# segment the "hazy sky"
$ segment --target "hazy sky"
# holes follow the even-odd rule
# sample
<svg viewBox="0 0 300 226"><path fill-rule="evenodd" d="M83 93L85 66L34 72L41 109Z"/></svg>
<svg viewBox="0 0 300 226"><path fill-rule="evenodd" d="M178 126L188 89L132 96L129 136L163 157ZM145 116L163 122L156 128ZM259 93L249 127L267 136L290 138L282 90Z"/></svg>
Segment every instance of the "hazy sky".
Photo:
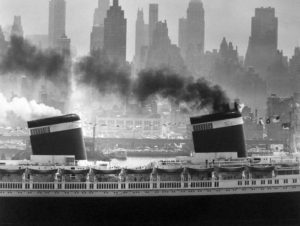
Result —
<svg viewBox="0 0 300 226"><path fill-rule="evenodd" d="M254 14L254 8L263 6L265 7L270 6L275 7L277 15L279 19L279 49L283 49L285 54L291 56L295 46L300 45L300 0L203 0L205 10L206 30L205 50L211 50L218 47L221 41L224 36L238 46L240 55L244 55L247 47L251 24L251 18ZM148 3L160 3L159 14L159 20L167 20L168 24L169 32L172 42L177 44L178 40L178 19L186 15L186 11L189 0L120 0L120 4L124 10L128 25L127 34L127 56L128 60L132 59L134 51L135 33L135 21L138 8L143 8L146 22L148 19ZM0 24L4 30L8 30L12 23L14 15L21 15L25 35L34 34L47 34L48 30L48 6L49 0L0 0ZM78 53L83 54L89 52L89 42L94 10L97 6L97 0L67 0L67 34L72 40L72 45L77 48Z"/></svg>

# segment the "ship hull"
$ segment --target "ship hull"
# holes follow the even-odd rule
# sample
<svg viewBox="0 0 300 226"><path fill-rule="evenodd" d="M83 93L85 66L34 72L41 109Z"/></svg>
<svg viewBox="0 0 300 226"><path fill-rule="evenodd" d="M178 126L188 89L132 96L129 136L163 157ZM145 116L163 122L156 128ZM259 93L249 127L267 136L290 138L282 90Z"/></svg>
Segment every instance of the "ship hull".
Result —
<svg viewBox="0 0 300 226"><path fill-rule="evenodd" d="M0 199L0 221L3 223L33 223L40 224L69 223L74 225L79 224L85 225L96 223L103 225L112 224L144 225L148 224L155 225L252 225L299 225L300 219L300 192L292 192L288 193L254 194L226 195L202 196L186 197L180 196L172 197L168 196L158 197L141 197L89 198L37 198L27 197L29 198L4 197Z"/></svg>

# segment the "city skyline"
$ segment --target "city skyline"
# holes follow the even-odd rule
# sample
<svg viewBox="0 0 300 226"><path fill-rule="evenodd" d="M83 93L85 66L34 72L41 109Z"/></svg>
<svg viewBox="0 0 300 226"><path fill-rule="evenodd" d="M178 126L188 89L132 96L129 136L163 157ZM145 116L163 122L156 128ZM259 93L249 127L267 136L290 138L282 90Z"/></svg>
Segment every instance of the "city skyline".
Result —
<svg viewBox="0 0 300 226"><path fill-rule="evenodd" d="M300 35L300 30L297 29L300 22L300 18L297 13L297 7L300 3L295 0L284 2L277 0L256 0L245 3L235 0L226 1L222 0L207 1L203 1L205 13L206 28L205 29L205 51L218 48L223 37L233 41L239 48L239 54L245 56L251 29L251 17L253 16L254 8L271 6L275 8L275 13L279 20L278 39L278 48L283 50L285 55L292 56L295 47L299 45ZM148 8L150 3L159 3L159 20L167 20L171 40L173 44L178 44L178 20L186 15L189 0L182 1L166 0L161 1L155 0L148 0L140 1L134 0L128 1L120 0L120 4L125 13L128 25L127 40L127 60L132 61L135 50L135 26L136 16L138 8L142 8L144 12L145 21L148 21ZM0 4L0 19L2 28L5 32L9 31L15 15L21 15L25 36L35 34L47 34L48 15L48 0L43 0L38 2L31 0L24 2L17 0L2 0ZM88 0L82 8L82 0L74 0L72 1L67 1L67 11L66 32L72 40L72 45L75 46L79 55L87 54L89 51L89 36L93 22L93 13L98 4L97 0Z"/></svg>

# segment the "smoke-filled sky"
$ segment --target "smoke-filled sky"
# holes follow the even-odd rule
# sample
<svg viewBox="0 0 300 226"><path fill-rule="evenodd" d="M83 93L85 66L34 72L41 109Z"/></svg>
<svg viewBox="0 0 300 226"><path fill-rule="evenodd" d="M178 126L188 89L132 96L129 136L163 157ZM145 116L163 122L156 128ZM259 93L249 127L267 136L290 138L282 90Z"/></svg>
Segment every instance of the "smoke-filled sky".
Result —
<svg viewBox="0 0 300 226"><path fill-rule="evenodd" d="M207 51L218 47L224 35L229 40L233 41L234 45L238 45L240 54L244 55L246 50L250 33L251 23L251 18L254 14L254 9L261 6L265 7L270 6L276 8L276 14L279 19L279 49L283 49L286 55L291 56L295 46L300 45L300 0L203 0L205 9L206 29L206 40L205 47ZM159 19L162 20L166 19L168 23L169 33L173 43L177 43L178 39L178 19L186 16L186 11L189 0L120 0L120 4L125 11L125 16L128 22L127 41L127 59L131 61L134 53L135 31L135 21L138 8L144 8L145 20L148 21L148 3L160 3L159 14ZM12 23L14 15L21 15L24 29L25 35L36 34L47 34L48 30L48 4L49 0L0 0L0 24L6 31ZM86 54L89 49L89 37L92 25L94 9L97 7L97 0L67 0L67 34L72 40L72 45L75 46L79 54Z"/></svg>

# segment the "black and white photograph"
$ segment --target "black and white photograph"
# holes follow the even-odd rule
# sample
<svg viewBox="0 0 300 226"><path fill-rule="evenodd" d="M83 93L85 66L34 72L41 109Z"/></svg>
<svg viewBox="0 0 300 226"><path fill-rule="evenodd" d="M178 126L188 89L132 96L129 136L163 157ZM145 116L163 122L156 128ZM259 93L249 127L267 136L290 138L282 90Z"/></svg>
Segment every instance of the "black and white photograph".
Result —
<svg viewBox="0 0 300 226"><path fill-rule="evenodd" d="M223 226L300 226L300 0L0 0L0 225L88 225Z"/></svg>

